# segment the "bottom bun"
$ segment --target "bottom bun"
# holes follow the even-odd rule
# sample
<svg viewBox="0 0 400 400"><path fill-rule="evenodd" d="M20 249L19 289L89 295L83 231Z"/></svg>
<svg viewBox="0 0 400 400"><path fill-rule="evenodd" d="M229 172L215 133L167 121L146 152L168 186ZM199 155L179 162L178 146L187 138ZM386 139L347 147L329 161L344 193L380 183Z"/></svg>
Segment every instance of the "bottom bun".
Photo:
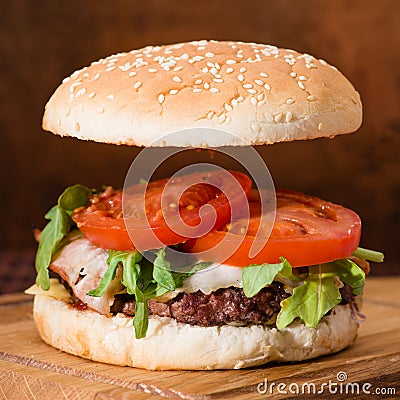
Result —
<svg viewBox="0 0 400 400"><path fill-rule="evenodd" d="M150 317L147 336L142 339L135 339L132 319L121 314L113 317L107 317L90 310L80 311L63 301L54 299L44 295L36 295L34 303L34 318L40 335L45 342L66 352L96 361L113 364L156 370L191 370L236 369L260 365L273 361L300 361L339 351L351 344L357 335L358 325L352 318L349 305L337 305L328 316L324 316L317 328L309 328L296 321L282 330L261 325L238 327L228 325L211 327L192 326L187 324L177 323L174 319L162 317Z"/></svg>

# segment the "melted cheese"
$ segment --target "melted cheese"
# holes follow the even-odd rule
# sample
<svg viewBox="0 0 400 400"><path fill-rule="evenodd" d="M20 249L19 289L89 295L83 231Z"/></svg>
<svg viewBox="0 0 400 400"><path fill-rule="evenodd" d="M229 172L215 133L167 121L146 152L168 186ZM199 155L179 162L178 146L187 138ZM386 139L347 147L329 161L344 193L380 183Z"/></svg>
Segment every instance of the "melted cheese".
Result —
<svg viewBox="0 0 400 400"><path fill-rule="evenodd" d="M179 292L186 292L191 293L199 290L206 294L208 294L220 288L226 288L232 286L242 288L242 268L234 267L222 264L214 264L204 270L197 272L185 280L183 287L178 289Z"/></svg>

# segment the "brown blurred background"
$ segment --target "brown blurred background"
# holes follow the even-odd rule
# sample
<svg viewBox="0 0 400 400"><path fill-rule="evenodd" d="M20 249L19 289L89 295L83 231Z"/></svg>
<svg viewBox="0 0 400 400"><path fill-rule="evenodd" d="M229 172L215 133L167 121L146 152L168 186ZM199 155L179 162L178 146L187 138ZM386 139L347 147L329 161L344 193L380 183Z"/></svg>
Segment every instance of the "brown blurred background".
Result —
<svg viewBox="0 0 400 400"><path fill-rule="evenodd" d="M248 0L244 2L220 1L115 0L111 2L95 0L85 1L22 0L12 1L0 0L0 92L1 96L0 131L1 204L3 223L0 240L0 292L20 290L34 279L33 262L35 246L31 233L31 225L43 226L43 215L55 202L58 195L67 186L78 182L97 188L106 183L121 187L125 175L138 149L106 145L56 137L41 130L41 120L44 104L63 78L78 68L106 55L151 44L163 44L204 38L221 40L230 39L274 44L312 54L337 66L354 84L361 94L365 113L363 127L355 134L338 137L334 140L320 139L309 142L296 142L258 148L267 164L278 187L292 188L338 202L356 210L364 220L362 246L386 252L386 263L372 268L375 274L399 273L398 253L399 241L400 159L399 155L400 133L400 2L396 0L311 0L295 1Z"/></svg>

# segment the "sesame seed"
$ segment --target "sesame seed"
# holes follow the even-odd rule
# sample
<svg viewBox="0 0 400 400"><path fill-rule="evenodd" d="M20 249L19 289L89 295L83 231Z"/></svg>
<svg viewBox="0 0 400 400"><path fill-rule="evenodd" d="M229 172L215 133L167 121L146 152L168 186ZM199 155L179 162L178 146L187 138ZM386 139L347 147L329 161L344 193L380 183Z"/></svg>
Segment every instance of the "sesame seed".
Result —
<svg viewBox="0 0 400 400"><path fill-rule="evenodd" d="M184 68L182 66L178 66L174 68L175 73L176 72L181 70Z"/></svg>
<svg viewBox="0 0 400 400"><path fill-rule="evenodd" d="M97 109L97 112L100 114L104 113L104 108L101 107Z"/></svg>
<svg viewBox="0 0 400 400"><path fill-rule="evenodd" d="M240 70L240 73L242 73L246 72L247 69L244 67L240 68L239 72Z"/></svg>
<svg viewBox="0 0 400 400"><path fill-rule="evenodd" d="M263 100L265 96L264 97L264 93L260 93L257 97L258 100Z"/></svg>
<svg viewBox="0 0 400 400"><path fill-rule="evenodd" d="M236 99L238 103L243 102L244 101L244 97L240 96Z"/></svg>
<svg viewBox="0 0 400 400"><path fill-rule="evenodd" d="M258 92L254 89L248 89L247 92L251 94L255 94Z"/></svg>
<svg viewBox="0 0 400 400"><path fill-rule="evenodd" d="M251 124L250 126L253 131L258 133L259 132L261 131L261 126L258 124Z"/></svg>
<svg viewBox="0 0 400 400"><path fill-rule="evenodd" d="M231 65L236 64L236 61L231 59L228 59L226 62L227 65Z"/></svg>
<svg viewBox="0 0 400 400"><path fill-rule="evenodd" d="M254 86L251 84L245 84L244 83L243 88L248 89L252 88Z"/></svg>
<svg viewBox="0 0 400 400"><path fill-rule="evenodd" d="M211 62L209 61L206 63L207 67L212 68L214 67L214 63Z"/></svg>
<svg viewBox="0 0 400 400"><path fill-rule="evenodd" d="M328 66L328 64L325 60L321 59L319 59L319 62L323 65Z"/></svg>
<svg viewBox="0 0 400 400"><path fill-rule="evenodd" d="M257 106L261 106L265 104L265 102L263 99L261 102L260 100L257 104Z"/></svg>
<svg viewBox="0 0 400 400"><path fill-rule="evenodd" d="M227 116L225 122L226 124L230 124L231 121L231 117L229 116Z"/></svg>
<svg viewBox="0 0 400 400"><path fill-rule="evenodd" d="M297 78L301 81L305 81L308 79L304 76L302 75Z"/></svg>
<svg viewBox="0 0 400 400"><path fill-rule="evenodd" d="M173 78L173 82L174 81L179 83L183 81L182 80L180 77L176 76L174 76Z"/></svg>
<svg viewBox="0 0 400 400"><path fill-rule="evenodd" d="M270 85L266 83L265 85L264 83L264 88L269 91L271 90L271 89Z"/></svg>
<svg viewBox="0 0 400 400"><path fill-rule="evenodd" d="M115 69L115 66L111 66L109 67L104 71L109 72Z"/></svg>
<svg viewBox="0 0 400 400"><path fill-rule="evenodd" d="M82 88L78 90L76 94L77 97L85 94L86 92L86 88Z"/></svg>
<svg viewBox="0 0 400 400"><path fill-rule="evenodd" d="M142 82L139 81L135 83L134 88L135 89L137 89L141 87L142 86Z"/></svg>
<svg viewBox="0 0 400 400"><path fill-rule="evenodd" d="M255 107L257 104L257 99L254 97L251 98L251 102Z"/></svg>
<svg viewBox="0 0 400 400"><path fill-rule="evenodd" d="M206 67L205 66L202 70L203 73L207 73L208 72L208 68Z"/></svg>
<svg viewBox="0 0 400 400"><path fill-rule="evenodd" d="M158 102L161 104L164 102L165 98L164 94L159 94L158 98Z"/></svg>
<svg viewBox="0 0 400 400"><path fill-rule="evenodd" d="M182 59L188 59L189 57L190 56L186 53L184 53L179 57Z"/></svg>
<svg viewBox="0 0 400 400"><path fill-rule="evenodd" d="M286 122L290 122L293 116L292 112L288 112L286 115L285 120Z"/></svg>
<svg viewBox="0 0 400 400"><path fill-rule="evenodd" d="M128 75L131 77L135 76L137 73L133 71L134 72L130 72Z"/></svg>
<svg viewBox="0 0 400 400"><path fill-rule="evenodd" d="M220 91L219 90L218 88L211 88L210 91L211 92L215 93Z"/></svg>
<svg viewBox="0 0 400 400"><path fill-rule="evenodd" d="M305 88L304 84L300 81L297 82L299 87L303 90L305 89Z"/></svg>
<svg viewBox="0 0 400 400"><path fill-rule="evenodd" d="M202 82L202 79L197 79L195 82L196 85L202 84L203 80Z"/></svg>
<svg viewBox="0 0 400 400"><path fill-rule="evenodd" d="M224 82L223 79L219 79L215 78L212 80L217 83L223 83Z"/></svg>
<svg viewBox="0 0 400 400"><path fill-rule="evenodd" d="M291 77L295 78L297 75L297 73L295 72L291 72L290 75Z"/></svg>
<svg viewBox="0 0 400 400"><path fill-rule="evenodd" d="M310 101L314 101L314 96L313 95L309 95L308 97L307 95L307 100Z"/></svg>
<svg viewBox="0 0 400 400"><path fill-rule="evenodd" d="M230 67L226 69L226 73L228 73L228 74L233 72L234 70L234 69Z"/></svg>
<svg viewBox="0 0 400 400"><path fill-rule="evenodd" d="M210 86L208 82L205 82L203 86L205 90L206 89L209 89Z"/></svg>
<svg viewBox="0 0 400 400"><path fill-rule="evenodd" d="M107 99L111 101L114 101L115 100L115 96L113 94L109 94L111 95L106 96Z"/></svg>
<svg viewBox="0 0 400 400"><path fill-rule="evenodd" d="M244 81L244 76L241 74L238 75L238 80L242 82Z"/></svg>
<svg viewBox="0 0 400 400"><path fill-rule="evenodd" d="M292 104L296 101L290 98L286 100L286 102L289 106L290 105Z"/></svg>
<svg viewBox="0 0 400 400"><path fill-rule="evenodd" d="M218 121L221 125L225 120L226 118L225 114L221 114L218 119Z"/></svg>
<svg viewBox="0 0 400 400"><path fill-rule="evenodd" d="M158 69L152 68L148 70L150 73L154 73L158 71L156 70Z"/></svg>
<svg viewBox="0 0 400 400"><path fill-rule="evenodd" d="M210 111L207 115L207 119L211 120L214 116L215 114L215 112L214 111Z"/></svg>
<svg viewBox="0 0 400 400"><path fill-rule="evenodd" d="M276 123L280 122L282 119L283 115L282 113L278 113L275 117L274 120Z"/></svg>
<svg viewBox="0 0 400 400"><path fill-rule="evenodd" d="M202 92L202 89L198 88L194 88L193 91L195 93L197 93Z"/></svg>
<svg viewBox="0 0 400 400"><path fill-rule="evenodd" d="M262 77L267 77L268 75L266 73L262 72L258 74Z"/></svg>
<svg viewBox="0 0 400 400"><path fill-rule="evenodd" d="M214 67L212 67L209 71L212 75L216 75L218 72L218 70Z"/></svg>
<svg viewBox="0 0 400 400"><path fill-rule="evenodd" d="M95 97L96 93L95 92L91 92L88 96L89 99L90 97L90 99L94 97Z"/></svg>
<svg viewBox="0 0 400 400"><path fill-rule="evenodd" d="M265 113L264 115L265 119L269 122L273 122L274 120L274 119L273 115L269 113Z"/></svg>
<svg viewBox="0 0 400 400"><path fill-rule="evenodd" d="M236 99L232 99L231 103L233 107L234 107L238 105L238 101Z"/></svg>
<svg viewBox="0 0 400 400"><path fill-rule="evenodd" d="M214 57L214 53L210 52L207 52L205 55L205 57L209 58L213 58Z"/></svg>
<svg viewBox="0 0 400 400"><path fill-rule="evenodd" d="M227 112L228 110L228 112L233 110L232 106L226 103L225 102L224 106L226 110Z"/></svg>
<svg viewBox="0 0 400 400"><path fill-rule="evenodd" d="M323 124L321 123L319 123L318 126L318 131L321 131L322 129Z"/></svg>
<svg viewBox="0 0 400 400"><path fill-rule="evenodd" d="M257 85L262 86L264 85L264 82L262 80L256 79L255 82Z"/></svg>
<svg viewBox="0 0 400 400"><path fill-rule="evenodd" d="M75 129L76 131L80 131L80 125L77 121L75 124Z"/></svg>
<svg viewBox="0 0 400 400"><path fill-rule="evenodd" d="M174 89L172 90L171 90L168 92L172 95L179 93L178 92L178 90Z"/></svg>
<svg viewBox="0 0 400 400"><path fill-rule="evenodd" d="M70 79L70 77L67 77L63 79L62 82L63 84L67 83Z"/></svg>
<svg viewBox="0 0 400 400"><path fill-rule="evenodd" d="M68 117L70 115L70 111L71 111L70 107L67 107L65 111L65 117Z"/></svg>

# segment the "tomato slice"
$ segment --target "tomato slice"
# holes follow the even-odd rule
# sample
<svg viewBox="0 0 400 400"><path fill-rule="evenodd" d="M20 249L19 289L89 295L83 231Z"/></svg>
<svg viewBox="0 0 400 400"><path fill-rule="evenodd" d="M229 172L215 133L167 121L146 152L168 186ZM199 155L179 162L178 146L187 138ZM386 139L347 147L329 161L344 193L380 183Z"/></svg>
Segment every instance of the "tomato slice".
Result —
<svg viewBox="0 0 400 400"><path fill-rule="evenodd" d="M115 250L129 250L138 249L142 251L183 242L189 238L201 236L210 230L223 227L231 219L232 209L242 207L246 202L252 186L250 178L243 174L235 171L212 171L200 172L152 182L146 185L141 184L130 187L124 196L121 190L116 191L111 188L91 199L88 207L75 210L73 218L81 232L93 243L103 248ZM204 231L204 221L208 222L208 229ZM122 215L127 210L128 215Z"/></svg>
<svg viewBox="0 0 400 400"><path fill-rule="evenodd" d="M287 190L280 190L276 192L277 206L275 219L271 234L268 240L262 235L256 235L258 228L262 231L267 230L267 226L260 226L260 213L261 207L259 196L252 194L249 200L250 204L250 220L245 235L240 232L246 221L238 220L229 225L229 230L215 230L200 238L187 241L183 246L183 250L192 253L199 253L207 251L211 257L216 257L212 250L217 244L223 244L227 249L236 248L235 252L227 257L223 262L230 265L243 267L252 264L273 263L280 262L280 257L286 258L293 267L313 265L332 261L349 256L357 247L360 239L361 229L361 222L359 216L350 209L313 197ZM258 244L260 249L254 257L250 257L252 246Z"/></svg>

